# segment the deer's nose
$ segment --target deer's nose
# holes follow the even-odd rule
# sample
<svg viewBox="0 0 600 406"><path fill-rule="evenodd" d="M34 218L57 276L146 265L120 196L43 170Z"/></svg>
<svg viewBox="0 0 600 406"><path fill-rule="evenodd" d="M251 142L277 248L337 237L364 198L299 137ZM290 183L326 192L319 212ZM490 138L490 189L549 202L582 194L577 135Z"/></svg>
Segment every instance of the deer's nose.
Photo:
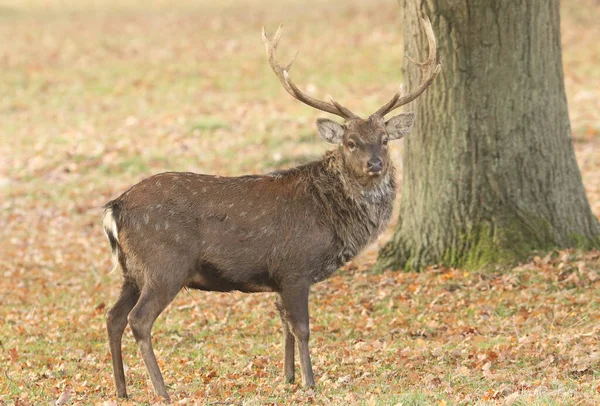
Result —
<svg viewBox="0 0 600 406"><path fill-rule="evenodd" d="M380 158L372 158L368 161L367 165L368 171L371 173L376 173L381 172L383 165L383 164Z"/></svg>

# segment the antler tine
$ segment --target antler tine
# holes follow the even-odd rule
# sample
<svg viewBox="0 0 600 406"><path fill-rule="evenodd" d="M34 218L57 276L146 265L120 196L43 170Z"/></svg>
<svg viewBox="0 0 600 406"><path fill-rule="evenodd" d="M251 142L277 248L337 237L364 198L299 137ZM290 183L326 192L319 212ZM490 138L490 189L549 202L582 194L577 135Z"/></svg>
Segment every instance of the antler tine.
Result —
<svg viewBox="0 0 600 406"><path fill-rule="evenodd" d="M300 91L296 85L291 80L289 76L289 71L296 58L297 54L285 68L282 68L277 61L275 56L281 35L281 27L280 25L272 40L269 40L263 26L262 33L262 37L267 53L269 63L273 71L278 78L285 90L293 97L301 102L319 110L343 117L345 119L360 118L348 109L334 101L332 104L314 98Z"/></svg>
<svg viewBox="0 0 600 406"><path fill-rule="evenodd" d="M374 113L382 117L393 110L414 100L422 94L431 84L441 70L442 65L441 61L437 61L436 48L437 46L435 36L429 18L425 15L421 20L425 30L428 41L429 53L427 59L423 62L416 61L410 57L406 56L409 60L419 67L421 71L421 80L417 88L405 96L401 96L402 86L391 100Z"/></svg>
<svg viewBox="0 0 600 406"><path fill-rule="evenodd" d="M286 84L283 75L283 69L279 65L276 60L275 56L281 35L282 25L280 25L277 30L272 40L269 40L266 34L265 26L262 27L262 39L265 46L268 58L269 63L271 66L273 71L279 79L281 83L287 92L294 96L294 95L290 88ZM292 64L295 59L288 64L287 68L290 69Z"/></svg>
<svg viewBox="0 0 600 406"><path fill-rule="evenodd" d="M352 118L360 118L352 112L347 108L341 105L337 102L334 99L331 95L328 95L329 98L332 104L342 113L346 116Z"/></svg>

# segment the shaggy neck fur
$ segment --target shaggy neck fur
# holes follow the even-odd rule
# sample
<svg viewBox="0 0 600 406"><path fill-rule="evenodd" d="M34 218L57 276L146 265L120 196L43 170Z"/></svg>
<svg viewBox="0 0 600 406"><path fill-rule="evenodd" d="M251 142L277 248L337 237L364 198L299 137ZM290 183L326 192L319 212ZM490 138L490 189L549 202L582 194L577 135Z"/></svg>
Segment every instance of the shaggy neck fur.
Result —
<svg viewBox="0 0 600 406"><path fill-rule="evenodd" d="M394 199L396 194L395 171L391 164L386 172L365 186L351 176L344 167L343 157L340 150L328 151L324 158L314 168L318 173L313 182L313 190L319 205L323 210L327 224L332 228L340 245L336 266L340 266L352 258L369 243L373 241L381 234L391 217Z"/></svg>

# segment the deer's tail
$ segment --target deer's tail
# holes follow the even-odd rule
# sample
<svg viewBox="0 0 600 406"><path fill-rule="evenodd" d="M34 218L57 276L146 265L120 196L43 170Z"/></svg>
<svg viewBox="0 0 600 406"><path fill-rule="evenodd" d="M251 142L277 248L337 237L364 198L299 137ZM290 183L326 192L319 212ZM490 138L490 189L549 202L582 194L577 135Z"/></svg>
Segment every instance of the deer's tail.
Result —
<svg viewBox="0 0 600 406"><path fill-rule="evenodd" d="M104 231L109 241L111 247L113 262L113 267L111 273L115 271L119 264L119 260L120 248L119 244L117 222L115 218L115 202L111 201L104 206L103 225Z"/></svg>

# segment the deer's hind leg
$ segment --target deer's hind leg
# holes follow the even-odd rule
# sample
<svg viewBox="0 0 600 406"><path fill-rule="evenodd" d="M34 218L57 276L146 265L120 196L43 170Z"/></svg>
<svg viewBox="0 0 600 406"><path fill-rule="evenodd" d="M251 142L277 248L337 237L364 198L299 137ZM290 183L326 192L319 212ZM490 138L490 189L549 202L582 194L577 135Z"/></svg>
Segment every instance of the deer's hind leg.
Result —
<svg viewBox="0 0 600 406"><path fill-rule="evenodd" d="M118 397L126 398L127 396L125 379L122 356L122 336L127 324L127 318L131 310L135 305L140 295L138 287L132 281L125 280L122 286L119 298L113 306L107 313L106 320L109 339L109 344L112 360L115 383Z"/></svg>
<svg viewBox="0 0 600 406"><path fill-rule="evenodd" d="M180 275L176 272L170 272L166 269L159 277L151 280L147 280L142 289L140 297L130 313L128 319L131 329L140 349L147 369L155 390L157 394L169 400L169 398L161 372L158 366L151 342L151 333L152 327L156 319L169 304L183 286L183 280L186 275Z"/></svg>

